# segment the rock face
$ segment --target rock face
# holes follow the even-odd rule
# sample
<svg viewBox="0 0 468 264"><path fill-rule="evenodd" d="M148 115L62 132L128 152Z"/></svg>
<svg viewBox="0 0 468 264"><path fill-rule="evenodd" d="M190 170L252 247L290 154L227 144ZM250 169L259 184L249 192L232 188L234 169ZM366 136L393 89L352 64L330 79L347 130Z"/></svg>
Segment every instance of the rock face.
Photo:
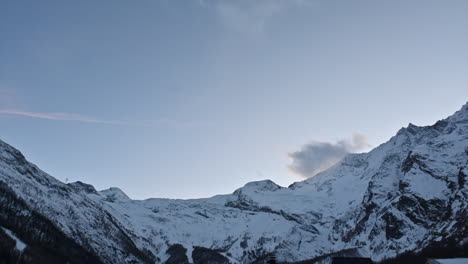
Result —
<svg viewBox="0 0 468 264"><path fill-rule="evenodd" d="M151 199L139 201L129 199L120 189L114 188L99 192L90 185L81 182L65 184L48 175L26 160L18 150L0 141L0 185L17 199L14 203L0 203L0 226L13 231L24 241L34 243L37 239L23 234L25 219L33 214L50 224L56 236L71 242L70 247L76 249L77 254L106 263L253 263L273 257L278 262L297 262L310 259L323 259L337 252L348 252L354 256L368 256L376 260L392 257L408 250L419 251L435 242L444 240L467 241L468 226L468 104L453 115L430 126L420 127L411 124L401 130L387 142L367 153L349 155L336 165L314 177L284 188L268 180L249 183L232 194L203 199L187 200ZM39 227L28 226L31 230L39 230L45 240L52 234ZM0 192L0 200L6 197L5 192ZM70 255L71 260L78 258Z"/></svg>

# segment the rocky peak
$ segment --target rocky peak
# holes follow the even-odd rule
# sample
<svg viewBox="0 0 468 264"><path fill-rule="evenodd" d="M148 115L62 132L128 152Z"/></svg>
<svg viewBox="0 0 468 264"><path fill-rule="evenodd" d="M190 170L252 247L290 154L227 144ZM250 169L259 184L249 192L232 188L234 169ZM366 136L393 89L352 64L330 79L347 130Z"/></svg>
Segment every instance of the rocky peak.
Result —
<svg viewBox="0 0 468 264"><path fill-rule="evenodd" d="M131 199L119 188L115 187L111 187L111 188L99 191L99 194L105 198L103 199L109 202L121 202L130 201Z"/></svg>
<svg viewBox="0 0 468 264"><path fill-rule="evenodd" d="M263 180L259 181L249 182L241 188L237 189L234 193L234 194L242 192L242 193L261 192L273 192L282 188L282 187L270 180Z"/></svg>
<svg viewBox="0 0 468 264"><path fill-rule="evenodd" d="M80 181L75 181L77 182L68 183L67 185L72 188L76 191L78 192L82 192L88 194L98 194L98 193L94 187L92 185L84 183Z"/></svg>
<svg viewBox="0 0 468 264"><path fill-rule="evenodd" d="M269 180L250 182L230 195L194 200L151 199L144 201L131 200L121 189L111 188L96 193L91 185L79 182L66 185L56 180L48 180L48 175L40 171L24 170L35 167L27 162L19 151L0 141L0 180L39 213L58 223L62 231L72 238L90 248L107 263L128 263L129 248L133 249L134 263L142 263L143 255L154 255L157 263L180 263L179 253L184 262L221 263L252 263L267 256L274 256L278 262L298 262L351 249L377 261L409 250L417 252L434 242L446 239L464 240L467 233L466 217L468 208L468 104L453 115L430 126L418 126L410 124L387 142L366 153L349 155L333 167L311 178L284 188Z"/></svg>

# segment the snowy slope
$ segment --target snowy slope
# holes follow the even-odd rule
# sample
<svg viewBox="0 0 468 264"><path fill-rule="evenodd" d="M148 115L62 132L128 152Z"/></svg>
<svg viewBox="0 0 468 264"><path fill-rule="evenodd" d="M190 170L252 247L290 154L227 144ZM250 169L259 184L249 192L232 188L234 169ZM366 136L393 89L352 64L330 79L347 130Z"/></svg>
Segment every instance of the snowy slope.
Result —
<svg viewBox="0 0 468 264"><path fill-rule="evenodd" d="M139 262L149 262L137 248L128 236L126 231L117 220L94 201L81 193L45 173L34 165L26 161L24 156L18 151L0 140L0 183L4 183L11 190L31 208L45 217L55 224L57 228L94 254L100 256L103 261L109 263L127 263L132 260ZM27 217L31 212L25 211L24 213L19 212L17 217ZM0 221L8 221L8 215L5 219L1 214ZM1 206L6 206L2 202Z"/></svg>
<svg viewBox="0 0 468 264"><path fill-rule="evenodd" d="M118 187L98 192L90 185L80 182L63 184L27 162L17 150L0 141L0 181L4 182L19 196L44 216L54 221L63 232L100 257L104 263L154 263L201 263L201 258L206 257L217 263L251 263L271 255L281 262L291 262L311 259L336 252L349 252L354 255L370 256L376 261L405 251L421 249L432 242L450 238L461 240L467 237L468 193L467 189L468 159L468 103L452 116L427 127L419 127L411 124L401 130L387 142L367 153L349 155L336 165L314 177L284 188L268 180L248 183L231 194L204 199L186 200L157 199L131 200Z"/></svg>
<svg viewBox="0 0 468 264"><path fill-rule="evenodd" d="M10 230L2 227L3 231L10 237L15 241L15 247L18 251L22 252L26 247L27 245L22 241Z"/></svg>

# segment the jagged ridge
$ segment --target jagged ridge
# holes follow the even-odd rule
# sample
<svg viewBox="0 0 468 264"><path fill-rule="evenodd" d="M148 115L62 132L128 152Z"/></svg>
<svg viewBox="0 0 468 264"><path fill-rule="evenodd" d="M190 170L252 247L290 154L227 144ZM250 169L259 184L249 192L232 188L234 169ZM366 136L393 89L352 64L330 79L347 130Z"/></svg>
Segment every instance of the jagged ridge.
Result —
<svg viewBox="0 0 468 264"><path fill-rule="evenodd" d="M421 250L434 242L446 239L461 241L467 237L467 213L468 109L468 104L449 118L436 122L433 126L420 127L410 124L387 142L367 153L349 155L332 168L310 179L283 188L270 181L251 182L229 195L221 195L206 199L186 200L152 199L137 201L129 199L120 189L114 188L99 192L90 185L80 182L68 184L61 183L29 163L19 151L0 141L0 180L35 212L57 224L57 228L91 255L98 256L103 263L173 263L177 261L199 263L209 258L215 263L253 263L273 256L280 262L295 262L329 256L335 252L352 252L354 256L364 255L379 260L394 256L407 250Z"/></svg>

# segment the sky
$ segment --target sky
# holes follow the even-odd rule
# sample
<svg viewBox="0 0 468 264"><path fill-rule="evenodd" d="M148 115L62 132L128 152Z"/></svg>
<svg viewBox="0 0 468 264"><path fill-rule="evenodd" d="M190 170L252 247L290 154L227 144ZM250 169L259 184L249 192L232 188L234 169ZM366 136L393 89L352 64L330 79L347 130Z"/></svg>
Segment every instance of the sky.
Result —
<svg viewBox="0 0 468 264"><path fill-rule="evenodd" d="M269 179L283 186L310 177L350 152L367 151L384 142L409 123L426 126L452 114L468 100L468 0L140 0L22 1L5 0L0 2L0 139L19 149L32 163L63 182L84 181L100 189L117 186L134 199L157 198L196 198L231 192L250 181Z"/></svg>

